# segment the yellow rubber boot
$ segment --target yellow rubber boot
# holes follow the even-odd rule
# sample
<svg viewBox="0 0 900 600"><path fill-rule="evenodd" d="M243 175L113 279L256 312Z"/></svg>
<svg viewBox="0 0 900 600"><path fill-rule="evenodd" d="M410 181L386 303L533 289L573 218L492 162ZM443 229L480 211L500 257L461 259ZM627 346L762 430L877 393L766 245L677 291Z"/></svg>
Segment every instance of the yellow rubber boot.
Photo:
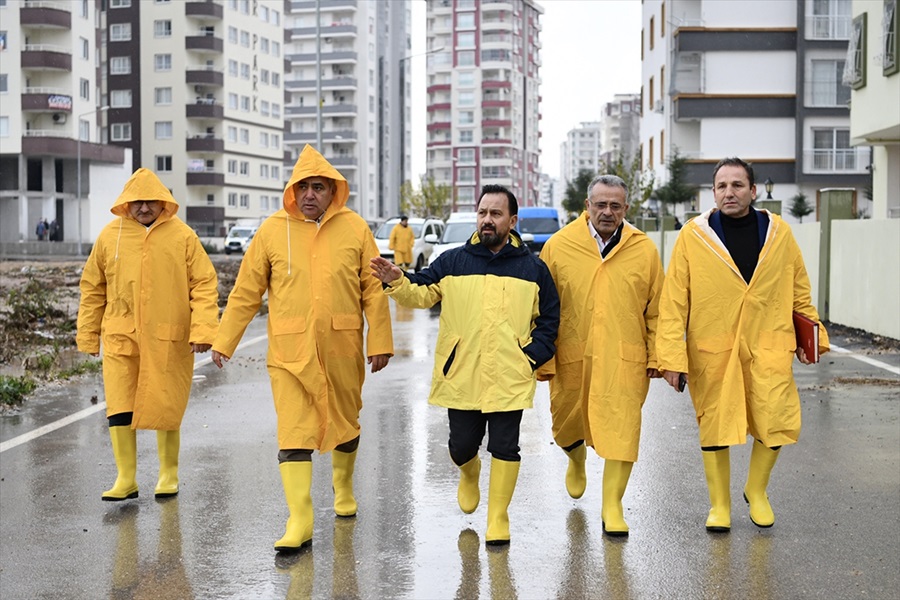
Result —
<svg viewBox="0 0 900 600"><path fill-rule="evenodd" d="M629 529L624 519L622 501L634 463L607 459L604 463L601 518L602 522L603 533L613 537L621 537L628 536Z"/></svg>
<svg viewBox="0 0 900 600"><path fill-rule="evenodd" d="M716 451L702 451L705 473L708 485L711 508L706 523L706 530L712 532L730 532L731 501L730 492L730 448L726 448Z"/></svg>
<svg viewBox="0 0 900 600"><path fill-rule="evenodd" d="M180 447L180 430L157 431L157 439L159 462L160 466L158 482L155 489L155 498L165 498L174 496L178 494L178 462Z"/></svg>
<svg viewBox="0 0 900 600"><path fill-rule="evenodd" d="M296 462L284 462L279 465L283 485L290 516L287 522L284 536L274 543L275 551L284 552L296 551L311 544L313 531L313 509L311 497L312 467L311 461L300 461Z"/></svg>
<svg viewBox="0 0 900 600"><path fill-rule="evenodd" d="M334 450L332 456L334 503L335 514L340 517L354 517L357 513L357 505L353 493L353 475L357 450L347 453Z"/></svg>
<svg viewBox="0 0 900 600"><path fill-rule="evenodd" d="M480 501L480 493L479 482L481 466L481 458L477 455L466 463L460 466L460 478L458 488L458 504L463 513L470 514L476 510Z"/></svg>
<svg viewBox="0 0 900 600"><path fill-rule="evenodd" d="M115 426L109 428L113 451L118 473L113 488L102 493L102 501L120 501L138 497L138 486L136 482L136 462L137 458L136 431L132 429L129 424L125 426Z"/></svg>
<svg viewBox="0 0 900 600"><path fill-rule="evenodd" d="M577 499L581 498L585 491L586 487L586 457L587 453L585 444L582 444L570 451L565 451L569 458L566 474L566 488L568 493L572 498Z"/></svg>
<svg viewBox="0 0 900 600"><path fill-rule="evenodd" d="M496 458L492 458L491 466L488 507L486 545L504 545L510 543L508 508L515 489L520 465L519 461L504 461Z"/></svg>
<svg viewBox="0 0 900 600"><path fill-rule="evenodd" d="M775 523L775 516L767 496L766 490L771 472L778 457L780 450L773 450L758 442L753 443L747 481L744 490L744 499L749 505L751 521L760 528L769 528Z"/></svg>

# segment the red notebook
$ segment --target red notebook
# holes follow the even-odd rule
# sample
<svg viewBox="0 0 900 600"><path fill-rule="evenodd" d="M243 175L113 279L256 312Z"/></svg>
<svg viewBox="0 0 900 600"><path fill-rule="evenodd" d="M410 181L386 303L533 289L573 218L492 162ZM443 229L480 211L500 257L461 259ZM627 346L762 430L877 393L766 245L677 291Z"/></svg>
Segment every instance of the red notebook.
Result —
<svg viewBox="0 0 900 600"><path fill-rule="evenodd" d="M819 327L818 323L794 311L793 320L797 345L803 349L807 359L814 363L819 362Z"/></svg>

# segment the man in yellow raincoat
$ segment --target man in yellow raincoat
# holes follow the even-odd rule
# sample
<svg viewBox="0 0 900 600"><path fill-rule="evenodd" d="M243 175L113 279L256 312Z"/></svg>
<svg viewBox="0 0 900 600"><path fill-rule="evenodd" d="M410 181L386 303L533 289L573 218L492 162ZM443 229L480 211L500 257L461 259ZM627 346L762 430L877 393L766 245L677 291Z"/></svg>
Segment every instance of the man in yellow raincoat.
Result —
<svg viewBox="0 0 900 600"><path fill-rule="evenodd" d="M510 542L508 509L516 484L520 465L519 432L523 410L532 407L535 385L534 370L553 356L559 320L559 302L555 286L546 266L529 251L515 231L518 207L514 194L500 185L486 185L477 204L477 230L465 245L442 254L431 266L417 274L408 274L379 256L372 260L372 271L388 286L384 291L404 306L426 309L441 301L441 313L429 403L448 408L450 457L460 469L458 504L464 513L474 513L480 501L479 481L481 466L478 451L488 427L489 431L488 451L492 454L486 536L487 545L504 545Z"/></svg>
<svg viewBox="0 0 900 600"><path fill-rule="evenodd" d="M294 551L311 544L313 528L311 451L332 452L334 508L337 517L355 517L358 508L353 494L352 479L360 434L361 391L365 376L366 355L373 374L384 368L393 352L389 307L379 281L368 271L369 260L379 252L367 222L345 206L350 194L347 180L314 148L307 144L299 156L283 195L283 208L264 221L248 247L213 346L213 360L220 368L234 353L246 327L259 310L264 293L268 292L268 346L267 363L278 421L279 466L290 515L284 536L274 544L277 551ZM366 354L363 349L363 312L368 324Z"/></svg>
<svg viewBox="0 0 900 600"><path fill-rule="evenodd" d="M604 534L625 537L628 533L621 504L638 451L641 423L641 411L649 386L649 378L661 377L656 368L655 334L659 297L662 288L663 272L658 250L647 236L624 220L628 208L626 182L613 175L601 175L590 183L585 204L586 212L549 239L540 253L555 281L560 297L561 316L556 356L537 372L539 379L550 379L553 440L570 456L565 483L570 496L580 499L586 488L585 441L604 459L601 518Z"/></svg>
<svg viewBox="0 0 900 600"><path fill-rule="evenodd" d="M745 443L748 432L754 439L744 493L753 523L762 528L773 526L775 517L765 489L781 447L798 441L801 425L800 399L791 371L794 354L806 365L810 362L796 343L792 315L795 311L819 323L819 353L829 350L828 336L810 299L810 285L803 258L790 229L778 215L751 207L756 195L753 167L736 157L720 160L714 171L714 192L716 207L689 221L681 230L673 250L661 299L657 341L659 367L668 383L678 389L688 384L698 421L700 441L711 506L705 527L712 532L728 532L731 524L730 471L729 446Z"/></svg>
<svg viewBox="0 0 900 600"><path fill-rule="evenodd" d="M409 269L413 261L413 255L412 253L415 239L414 234L408 223L408 216L402 215L399 223L394 226L390 234L389 241L389 248L394 250L394 261L401 269L405 271Z"/></svg>
<svg viewBox="0 0 900 600"><path fill-rule="evenodd" d="M155 495L159 498L178 494L178 461L181 424L190 393L195 353L208 351L216 334L218 318L217 273L195 232L177 217L178 203L154 172L141 168L132 175L110 211L117 217L100 232L83 271L77 329L78 350L97 356L103 346L103 374L110 435L118 472L115 485L101 496L103 500L118 501L137 497L136 468L136 429L156 429L160 466Z"/></svg>

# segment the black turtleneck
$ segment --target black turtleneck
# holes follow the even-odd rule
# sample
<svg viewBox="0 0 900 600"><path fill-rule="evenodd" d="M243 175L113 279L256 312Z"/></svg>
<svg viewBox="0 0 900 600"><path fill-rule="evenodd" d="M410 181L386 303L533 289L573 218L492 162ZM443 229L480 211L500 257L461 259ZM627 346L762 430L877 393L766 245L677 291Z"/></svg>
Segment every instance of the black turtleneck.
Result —
<svg viewBox="0 0 900 600"><path fill-rule="evenodd" d="M756 211L752 207L745 217L732 218L721 213L721 223L725 236L724 243L745 281L749 283L757 266L760 249L759 236Z"/></svg>

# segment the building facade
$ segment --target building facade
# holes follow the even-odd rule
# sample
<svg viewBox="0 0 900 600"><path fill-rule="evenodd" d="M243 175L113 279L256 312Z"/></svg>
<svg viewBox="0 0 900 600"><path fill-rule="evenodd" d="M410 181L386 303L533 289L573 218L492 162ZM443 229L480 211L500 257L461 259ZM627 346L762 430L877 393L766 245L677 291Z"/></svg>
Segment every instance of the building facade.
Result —
<svg viewBox="0 0 900 600"><path fill-rule="evenodd" d="M674 151L688 159L688 180L702 188L693 209L704 210L714 205L711 187L713 165L724 156L738 156L753 163L758 183L770 179L775 185L773 198L785 201L782 212L786 216L790 197L802 192L813 202L819 189L834 187L856 188L860 213L869 209L865 191L869 185L870 149L850 146L850 89L841 82L850 34L851 0L771 0L762 11L757 3L708 0L646 0L643 4L641 43L642 59L641 150L643 167L655 170L658 183L667 182L667 164Z"/></svg>
<svg viewBox="0 0 900 600"><path fill-rule="evenodd" d="M621 157L628 166L639 151L640 145L640 94L616 94L612 102L606 103L603 108L601 119L600 162L612 166Z"/></svg>
<svg viewBox="0 0 900 600"><path fill-rule="evenodd" d="M77 241L90 238L90 203L92 183L129 174L125 150L102 144L103 113L100 101L102 76L98 51L102 28L102 16L98 1L45 0L40 2L0 2L0 243L36 240L35 230L38 220L55 223L56 241Z"/></svg>
<svg viewBox="0 0 900 600"><path fill-rule="evenodd" d="M409 91L410 4L408 0L393 2L369 2L354 0L289 1L286 61L291 66L286 79L285 143L287 164L292 164L306 143L315 146L349 181L351 194L347 206L371 221L388 218L399 211L399 187L408 176L410 148Z"/></svg>
<svg viewBox="0 0 900 600"><path fill-rule="evenodd" d="M884 0L878 2L854 0L852 8L851 40L846 60L845 82L852 87L850 122L851 142L855 148L871 147L873 155L872 164L872 219L900 218L900 109L900 54L897 37L900 20L897 0Z"/></svg>
<svg viewBox="0 0 900 600"><path fill-rule="evenodd" d="M600 167L602 128L601 122L597 121L583 122L577 127L567 132L566 141L561 144L560 153L560 163L561 184L564 191L570 182L574 181L582 170L586 170L594 174L598 172Z"/></svg>
<svg viewBox="0 0 900 600"><path fill-rule="evenodd" d="M540 75L540 18L544 11L534 0L427 0L426 16L427 48L427 97L426 176L452 189L453 211L474 211L482 185L499 184L509 187L523 207L539 203Z"/></svg>

